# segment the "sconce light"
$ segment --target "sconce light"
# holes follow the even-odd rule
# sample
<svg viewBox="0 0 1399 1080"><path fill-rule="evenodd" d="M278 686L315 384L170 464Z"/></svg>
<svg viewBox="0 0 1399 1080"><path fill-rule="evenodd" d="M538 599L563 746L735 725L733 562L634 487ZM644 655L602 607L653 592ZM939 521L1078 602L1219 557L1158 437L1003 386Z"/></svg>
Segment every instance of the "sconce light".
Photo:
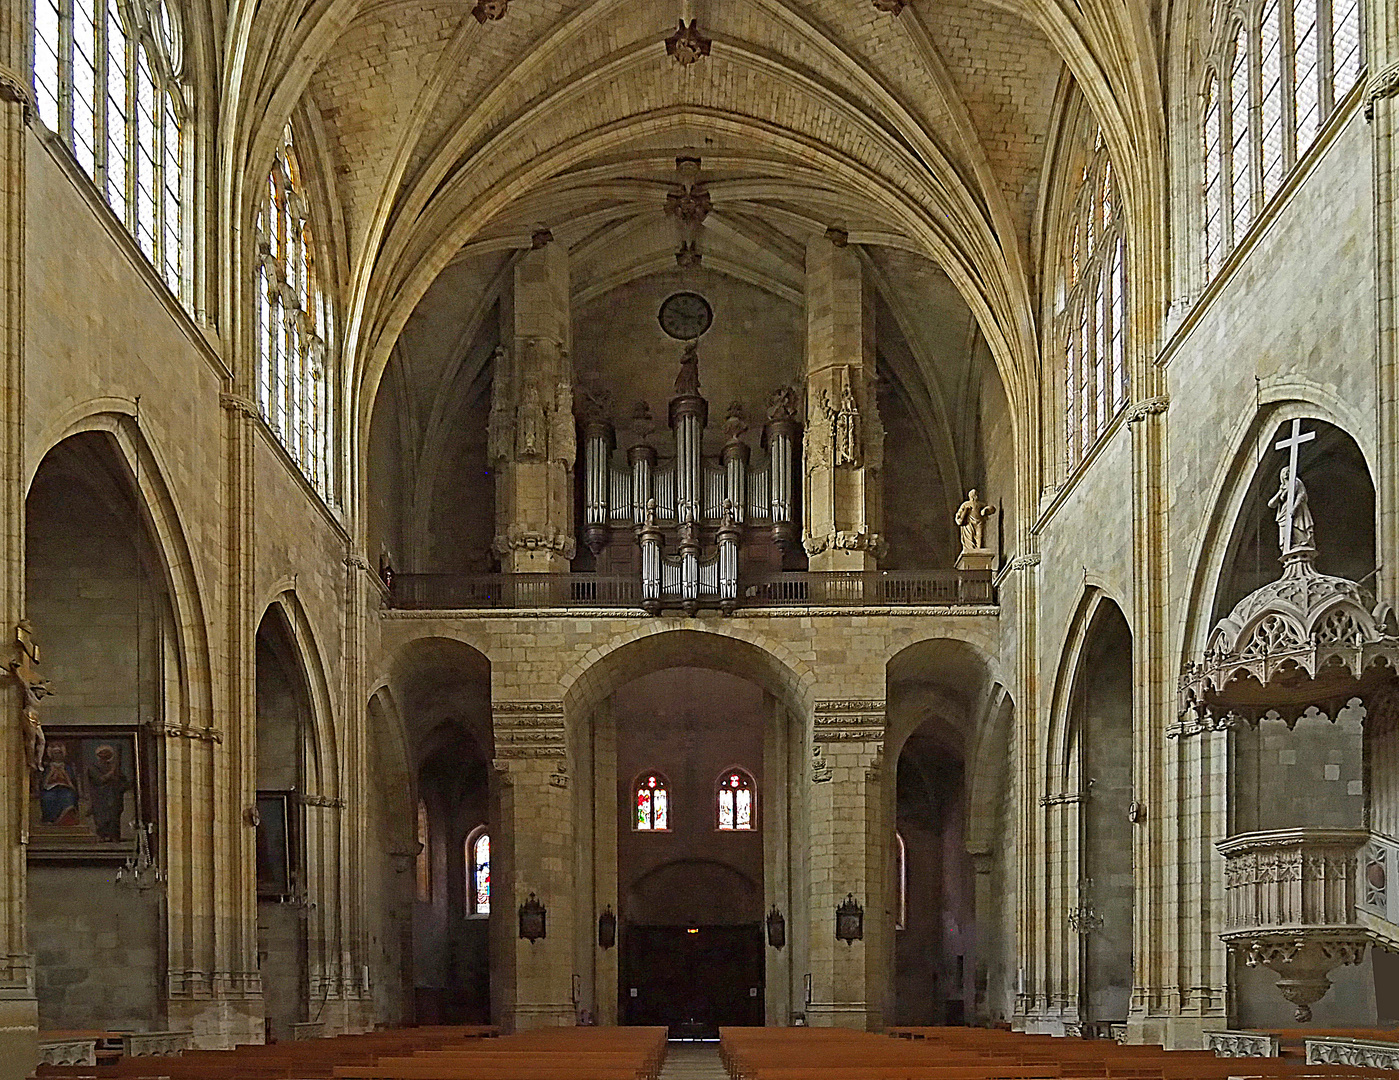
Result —
<svg viewBox="0 0 1399 1080"><path fill-rule="evenodd" d="M605 950L612 948L616 942L617 918L609 904L598 918L598 945Z"/></svg>
<svg viewBox="0 0 1399 1080"><path fill-rule="evenodd" d="M848 894L847 899L836 908L836 919L835 932L836 938L850 944L856 940L863 940L863 908L854 899L852 894Z"/></svg>
<svg viewBox="0 0 1399 1080"><path fill-rule="evenodd" d="M528 899L519 906L519 937L528 940L532 943L546 937L546 925L547 911L545 907L537 898L535 893L531 892Z"/></svg>
<svg viewBox="0 0 1399 1080"><path fill-rule="evenodd" d="M766 919L768 942L771 947L780 950L786 945L786 933L785 918L774 904Z"/></svg>

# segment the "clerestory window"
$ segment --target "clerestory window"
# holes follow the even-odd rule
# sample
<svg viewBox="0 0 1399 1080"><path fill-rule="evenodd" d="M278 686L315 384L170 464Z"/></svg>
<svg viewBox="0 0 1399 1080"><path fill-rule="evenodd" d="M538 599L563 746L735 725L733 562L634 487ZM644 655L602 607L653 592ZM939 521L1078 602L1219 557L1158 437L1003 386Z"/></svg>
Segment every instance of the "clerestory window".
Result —
<svg viewBox="0 0 1399 1080"><path fill-rule="evenodd" d="M1212 278L1319 134L1325 121L1361 77L1364 66L1362 46L1362 8L1360 0L1227 0L1220 8L1201 92L1200 147L1203 157L1203 259L1206 279Z"/></svg>
<svg viewBox="0 0 1399 1080"><path fill-rule="evenodd" d="M1059 285L1057 292L1063 302L1056 324L1064 359L1064 414L1067 469L1071 469L1089 452L1128 399L1129 381L1126 361L1127 303L1126 256L1122 208L1114 170L1101 129L1094 124L1080 136L1084 151L1071 165L1072 186L1065 192L1066 218L1058 269Z"/></svg>
<svg viewBox="0 0 1399 1080"><path fill-rule="evenodd" d="M173 293L185 303L189 302L184 270L183 172L187 110L183 85L183 29L177 8L163 0L35 0L33 81L39 119L60 137Z"/></svg>
<svg viewBox="0 0 1399 1080"><path fill-rule="evenodd" d="M335 503L334 444L334 381L331 360L331 312L321 286L317 255L304 181L290 125L286 126L269 174L263 203L257 218L257 288L258 402L262 415L307 479L327 502Z"/></svg>

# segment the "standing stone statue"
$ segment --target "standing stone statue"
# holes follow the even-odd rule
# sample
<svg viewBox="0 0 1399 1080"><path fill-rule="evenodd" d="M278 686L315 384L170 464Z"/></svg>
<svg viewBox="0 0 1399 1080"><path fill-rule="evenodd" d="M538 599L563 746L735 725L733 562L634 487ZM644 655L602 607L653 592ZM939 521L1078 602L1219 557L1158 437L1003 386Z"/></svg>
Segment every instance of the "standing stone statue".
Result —
<svg viewBox="0 0 1399 1080"><path fill-rule="evenodd" d="M1291 468L1285 465L1280 471L1279 489L1268 502L1268 506L1275 509L1275 518L1279 532L1280 553L1284 556L1297 549L1310 549L1314 547L1314 519L1309 509L1306 488L1299 477L1290 483ZM1293 489L1291 504L1289 508L1289 487Z"/></svg>
<svg viewBox="0 0 1399 1080"><path fill-rule="evenodd" d="M985 520L996 513L996 508L982 502L976 489L970 489L967 500L957 509L954 520L960 531L961 548L963 554L979 554L985 552Z"/></svg>

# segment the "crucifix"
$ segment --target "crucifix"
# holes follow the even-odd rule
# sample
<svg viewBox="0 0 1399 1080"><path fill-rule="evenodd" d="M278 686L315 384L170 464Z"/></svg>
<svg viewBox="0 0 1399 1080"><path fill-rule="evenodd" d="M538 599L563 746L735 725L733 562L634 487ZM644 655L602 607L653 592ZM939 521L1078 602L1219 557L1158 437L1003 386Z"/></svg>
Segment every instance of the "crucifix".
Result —
<svg viewBox="0 0 1399 1080"><path fill-rule="evenodd" d="M1282 545L1282 552L1285 556L1295 546L1293 542L1299 483L1298 472L1298 453L1302 445L1316 439L1315 431L1304 433L1301 429L1302 419L1293 419L1290 436L1282 439L1275 444L1275 449L1289 451L1289 463L1287 469L1286 496L1284 513L1281 522L1284 530L1280 535L1286 538Z"/></svg>
<svg viewBox="0 0 1399 1080"><path fill-rule="evenodd" d="M16 628L16 641L19 656L8 664L10 672L18 684L22 695L21 713L27 764L30 769L36 771L42 769L47 740L38 717L38 705L43 698L53 693L49 683L38 676L39 648L33 637L33 629L27 620L22 620Z"/></svg>

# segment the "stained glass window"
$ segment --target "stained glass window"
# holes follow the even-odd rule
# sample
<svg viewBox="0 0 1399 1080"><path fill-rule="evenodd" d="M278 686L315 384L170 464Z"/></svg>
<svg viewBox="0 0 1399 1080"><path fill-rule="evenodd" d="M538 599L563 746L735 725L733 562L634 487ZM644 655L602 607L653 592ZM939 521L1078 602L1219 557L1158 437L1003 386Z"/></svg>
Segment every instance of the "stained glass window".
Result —
<svg viewBox="0 0 1399 1080"><path fill-rule="evenodd" d="M1204 267L1206 279L1215 275L1230 249L1241 242L1256 219L1321 132L1327 118L1360 78L1364 66L1360 0L1224 0L1217 8L1229 31L1220 36L1219 52L1207 59L1201 100Z"/></svg>
<svg viewBox="0 0 1399 1080"><path fill-rule="evenodd" d="M635 829L642 831L664 831L669 829L669 810L668 787L664 778L655 772L642 776L636 786L636 806Z"/></svg>
<svg viewBox="0 0 1399 1080"><path fill-rule="evenodd" d="M717 799L718 829L725 831L744 831L753 829L755 816L754 793L751 778L743 771L735 770L724 775L720 781Z"/></svg>
<svg viewBox="0 0 1399 1080"><path fill-rule="evenodd" d="M468 891L472 914L487 915L490 911L490 838L484 826L480 826L469 835L466 842L466 862L469 869Z"/></svg>
<svg viewBox="0 0 1399 1080"><path fill-rule="evenodd" d="M430 903L432 899L430 836L429 827L429 816L425 801L420 799L417 806L416 833L418 852L416 859L416 897L419 902Z"/></svg>
<svg viewBox="0 0 1399 1080"><path fill-rule="evenodd" d="M1063 297L1062 324L1065 405L1066 467L1072 469L1100 439L1129 396L1125 346L1127 305L1122 208L1116 177L1102 132L1084 106L1071 142L1087 161L1070 173L1077 184L1064 193L1068 211L1065 228L1068 250L1060 261L1060 282L1055 295Z"/></svg>
<svg viewBox="0 0 1399 1080"><path fill-rule="evenodd" d="M320 285L317 255L299 159L289 125L274 159L263 205L257 219L258 261L256 311L258 322L256 338L259 348L258 394L261 412L286 450L315 489L329 502L335 503L334 376L329 308Z"/></svg>
<svg viewBox="0 0 1399 1080"><path fill-rule="evenodd" d="M172 292L187 303L183 266L183 182L185 101L183 84L183 33L176 9L164 0L35 0L33 81L40 120L61 138Z"/></svg>

